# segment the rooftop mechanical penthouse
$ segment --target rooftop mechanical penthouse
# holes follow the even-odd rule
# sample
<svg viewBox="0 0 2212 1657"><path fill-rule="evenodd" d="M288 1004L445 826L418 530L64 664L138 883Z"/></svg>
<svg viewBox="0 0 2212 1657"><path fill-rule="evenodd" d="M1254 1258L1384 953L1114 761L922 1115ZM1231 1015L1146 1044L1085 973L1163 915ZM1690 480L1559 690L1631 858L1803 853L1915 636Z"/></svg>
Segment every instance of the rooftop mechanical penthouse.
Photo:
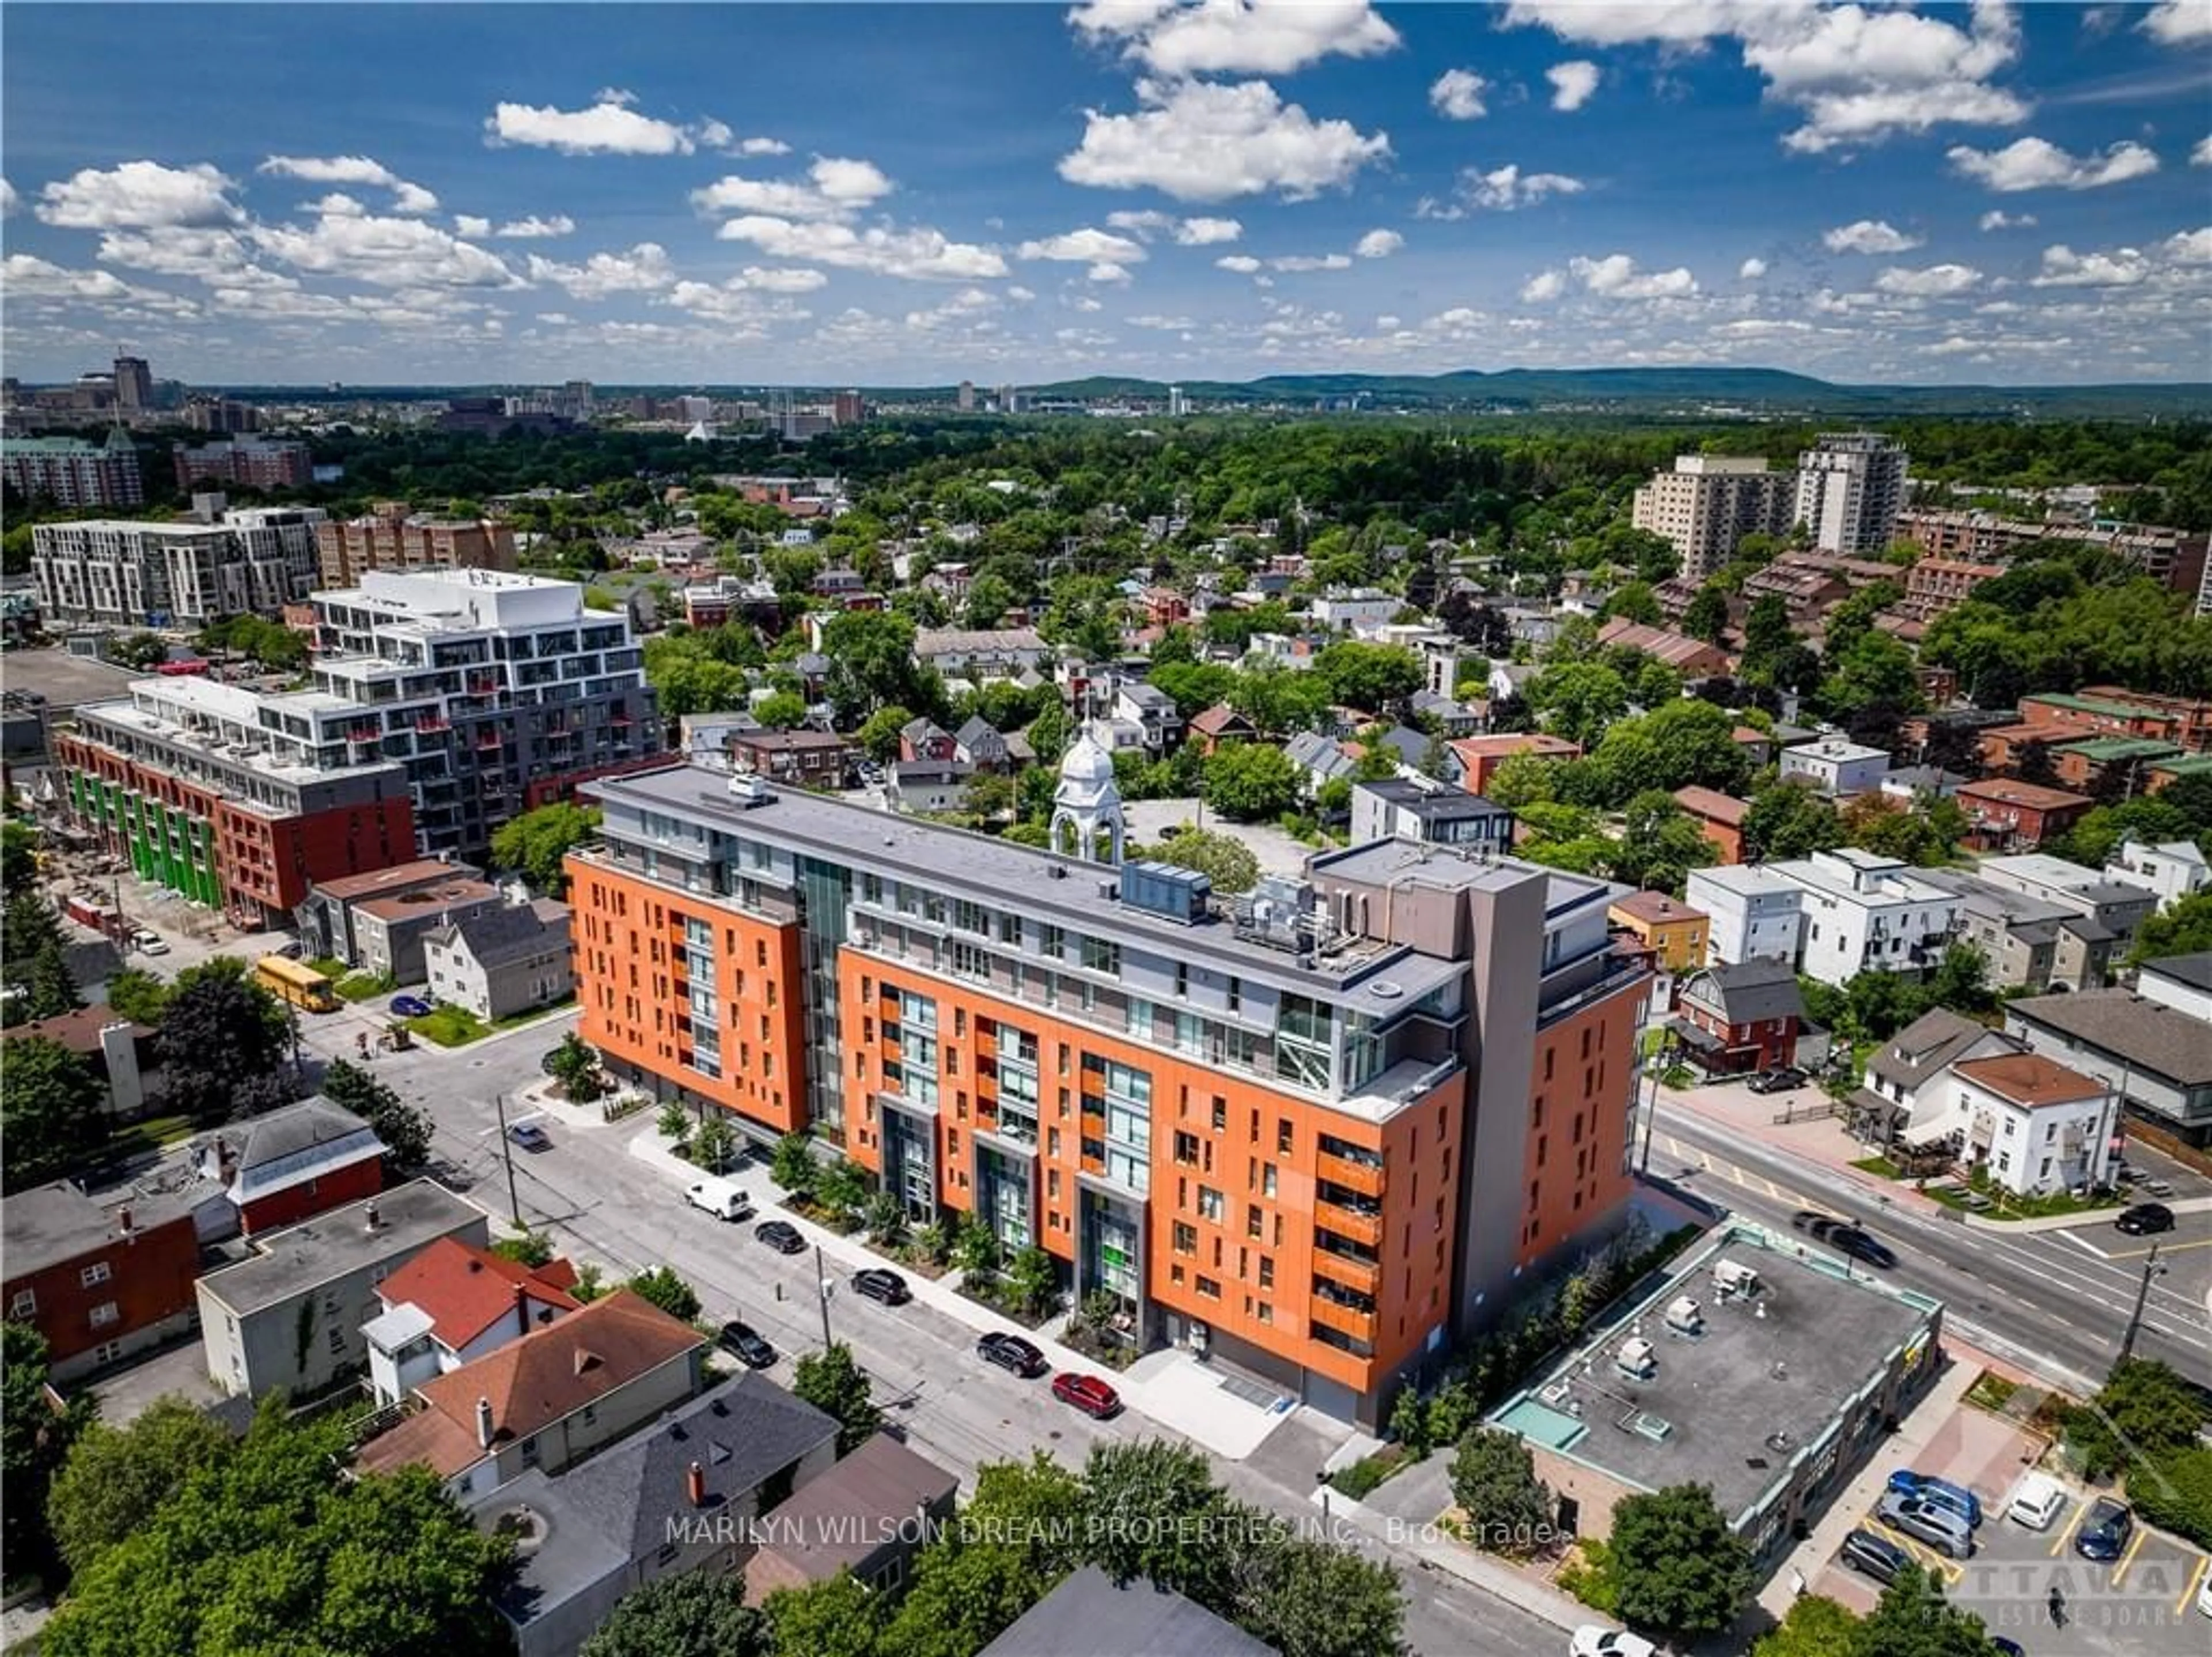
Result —
<svg viewBox="0 0 2212 1657"><path fill-rule="evenodd" d="M1011 1247L1041 1244L1077 1296L1110 1292L1130 1340L1199 1347L1334 1414L1375 1422L1408 1368L1505 1301L1517 1276L1616 1223L1627 1199L1634 1042L1649 974L1609 946L1606 883L1409 841L1382 842L1314 859L1307 874L1225 902L1189 870L1051 853L727 774L678 767L599 781L605 841L569 859L582 1031L617 1074L663 1098L718 1106L761 1138L809 1125L837 1141L921 1219L973 1213ZM1120 847L1118 802L1099 790L1084 740L1062 766L1061 800L1082 804L1080 843Z"/></svg>

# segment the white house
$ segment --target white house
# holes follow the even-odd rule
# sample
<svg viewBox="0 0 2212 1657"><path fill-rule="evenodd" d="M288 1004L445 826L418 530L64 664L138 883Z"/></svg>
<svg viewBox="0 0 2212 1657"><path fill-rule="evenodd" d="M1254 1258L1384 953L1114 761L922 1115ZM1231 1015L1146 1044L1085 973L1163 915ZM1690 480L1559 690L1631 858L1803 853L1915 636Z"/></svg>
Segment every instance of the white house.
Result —
<svg viewBox="0 0 2212 1657"><path fill-rule="evenodd" d="M2145 962L2140 969L2136 990L2144 1000L2163 1005L2212 1026L2212 951L2166 957Z"/></svg>
<svg viewBox="0 0 2212 1657"><path fill-rule="evenodd" d="M1374 588L1332 589L1312 600L1311 616L1320 624L1343 631L1377 627L1390 621L1405 606L1404 599Z"/></svg>
<svg viewBox="0 0 2212 1657"><path fill-rule="evenodd" d="M1939 1130L1954 1137L1960 1165L1968 1169L1986 1169L1993 1182L2020 1197L2043 1195L2106 1182L2114 1158L2120 1098L2108 1085L2032 1051L1958 1060L1949 1069L1957 1087L1951 1113L1942 1120L1914 1124L1910 1138Z"/></svg>
<svg viewBox="0 0 2212 1657"><path fill-rule="evenodd" d="M1877 1143L1901 1138L1909 1143L1929 1142L1934 1137L1923 1124L1944 1120L1954 1112L1957 1088L1951 1068L1957 1061L2018 1054L2027 1050L2024 1042L1942 1008L1923 1014L1867 1057L1863 1089L1850 1100L1855 1132Z"/></svg>
<svg viewBox="0 0 2212 1657"><path fill-rule="evenodd" d="M1710 916L1708 963L1730 966L1760 959L1796 963L1802 925L1802 891L1760 866L1729 865L1690 871L1686 893L1687 905Z"/></svg>
<svg viewBox="0 0 2212 1657"><path fill-rule="evenodd" d="M2089 919L2116 939L2130 940L2142 923L2157 911L2160 899L2145 886L2108 879L2104 873L2044 853L2031 853L1985 858L1977 865L1975 874L1984 881L2066 907Z"/></svg>
<svg viewBox="0 0 2212 1657"><path fill-rule="evenodd" d="M1136 727L1143 747L1155 757L1180 742L1184 722L1172 698L1147 682L1124 679L1116 685L1113 711L1115 721Z"/></svg>
<svg viewBox="0 0 2212 1657"><path fill-rule="evenodd" d="M2212 869L2196 844L2186 841L2148 844L2126 839L2109 857L2103 872L2107 881L2129 884L2148 889L2156 894L2161 912L2189 895L2212 885Z"/></svg>
<svg viewBox="0 0 2212 1657"><path fill-rule="evenodd" d="M1799 889L1803 925L1799 947L1799 970L1820 981L1840 988L1860 972L1875 969L1914 974L1933 966L1960 925L1960 899L1955 894L1917 876L1900 860L1847 848L1766 866L1765 874Z"/></svg>
<svg viewBox="0 0 2212 1657"><path fill-rule="evenodd" d="M447 1237L434 1243L377 1284L375 1294L381 1309L361 1331L368 1349L369 1377L377 1403L388 1405L406 1398L418 1384L480 1358L580 1307L567 1291L578 1281L574 1269L562 1259L535 1269Z"/></svg>
<svg viewBox="0 0 2212 1657"><path fill-rule="evenodd" d="M1802 780L1825 795L1841 798L1878 790L1891 765L1887 752L1836 737L1787 749L1780 756L1778 773L1781 781Z"/></svg>

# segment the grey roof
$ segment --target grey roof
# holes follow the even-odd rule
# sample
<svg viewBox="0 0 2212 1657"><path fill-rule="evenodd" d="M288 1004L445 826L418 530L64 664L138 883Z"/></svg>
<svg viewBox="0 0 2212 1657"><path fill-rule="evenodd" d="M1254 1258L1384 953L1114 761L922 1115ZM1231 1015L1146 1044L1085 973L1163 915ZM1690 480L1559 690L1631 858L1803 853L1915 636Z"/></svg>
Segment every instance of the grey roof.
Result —
<svg viewBox="0 0 2212 1657"><path fill-rule="evenodd" d="M1079 1651L1085 1657L1277 1657L1274 1649L1187 1598L1140 1579L1118 1586L1098 1567L1085 1565L1066 1578L987 1647L978 1657L1064 1657Z"/></svg>
<svg viewBox="0 0 2212 1657"><path fill-rule="evenodd" d="M201 1287L232 1313L245 1315L285 1304L300 1294L378 1262L402 1262L441 1237L460 1234L480 1245L489 1235L486 1212L433 1181L424 1178L254 1240L260 1252L252 1258L202 1276ZM379 1219L375 1231L368 1228L368 1211L374 1206Z"/></svg>
<svg viewBox="0 0 2212 1657"><path fill-rule="evenodd" d="M826 1581L845 1567L858 1567L896 1535L896 1526L910 1524L919 1510L949 1508L958 1490L958 1477L880 1432L774 1509L774 1536L763 1546L811 1581Z"/></svg>
<svg viewBox="0 0 2212 1657"><path fill-rule="evenodd" d="M1893 769L1887 773L1884 783L1918 789L1940 790L1946 788L1955 788L1971 780L1962 774L1953 772L1938 766L1923 765Z"/></svg>
<svg viewBox="0 0 2212 1657"><path fill-rule="evenodd" d="M2008 1003L2007 1018L2069 1037L2178 1086L2192 1087L2212 1083L2212 1025L2119 988L2024 998Z"/></svg>
<svg viewBox="0 0 2212 1657"><path fill-rule="evenodd" d="M1511 817L1511 812L1494 801L1454 789L1425 789L1409 779L1395 778L1354 783L1354 793L1368 792L1431 823Z"/></svg>
<svg viewBox="0 0 2212 1657"><path fill-rule="evenodd" d="M227 1129L221 1136L235 1156L235 1172L230 1185L234 1201L246 1202L299 1182L314 1172L363 1160L366 1154L381 1155L385 1148L371 1127L361 1118L319 1094Z"/></svg>
<svg viewBox="0 0 2212 1657"><path fill-rule="evenodd" d="M1685 982L1681 993L1683 1000L1700 999L1717 1007L1730 1026L1790 1017L1805 1018L1802 994L1795 972L1787 963L1758 958L1733 966L1722 966L1699 971Z"/></svg>
<svg viewBox="0 0 2212 1657"><path fill-rule="evenodd" d="M103 1206L70 1182L61 1181L10 1195L0 1209L0 1245L4 1245L5 1270L13 1280L120 1244L119 1207L129 1207L134 1231L141 1234L191 1214L192 1192L189 1186L180 1192L130 1197L126 1205Z"/></svg>
<svg viewBox="0 0 2212 1657"><path fill-rule="evenodd" d="M894 786L902 787L966 781L974 775L975 768L970 763L957 759L945 760L896 760L890 768L890 780Z"/></svg>
<svg viewBox="0 0 2212 1657"><path fill-rule="evenodd" d="M982 655L1012 651L1045 652L1047 646L1037 631L1029 628L984 630L927 629L918 631L913 649L915 657L922 659L942 654Z"/></svg>
<svg viewBox="0 0 2212 1657"><path fill-rule="evenodd" d="M567 947L568 907L552 900L538 899L526 905L511 905L488 910L426 935L426 941L444 949L461 942L480 966L490 968L544 953L550 947Z"/></svg>
<svg viewBox="0 0 2212 1657"><path fill-rule="evenodd" d="M1417 767L1426 753L1431 739L1425 733L1409 727L1400 725L1385 733L1379 740L1397 752L1402 762Z"/></svg>
<svg viewBox="0 0 2212 1657"><path fill-rule="evenodd" d="M1315 731L1303 731L1293 735L1285 743L1284 752L1293 763L1326 780L1349 775L1356 764L1334 739Z"/></svg>
<svg viewBox="0 0 2212 1657"><path fill-rule="evenodd" d="M1139 705L1170 709L1175 705L1172 698L1157 686L1143 682L1125 682L1119 688L1119 694L1125 696Z"/></svg>
<svg viewBox="0 0 2212 1657"><path fill-rule="evenodd" d="M900 728L900 735L904 740L918 742L949 734L933 720L926 716L920 716L911 720Z"/></svg>
<svg viewBox="0 0 2212 1657"><path fill-rule="evenodd" d="M1944 1069L1978 1039L1991 1033L1989 1027L1945 1008L1935 1008L1914 1021L1869 1057L1866 1068L1869 1074L1911 1092Z"/></svg>
<svg viewBox="0 0 2212 1657"><path fill-rule="evenodd" d="M2202 952L2162 958L2144 962L2141 969L2197 990L2212 991L2212 952Z"/></svg>
<svg viewBox="0 0 2212 1657"><path fill-rule="evenodd" d="M1006 752L1007 739L980 715L975 715L961 726L954 739L957 745L974 752L988 754Z"/></svg>

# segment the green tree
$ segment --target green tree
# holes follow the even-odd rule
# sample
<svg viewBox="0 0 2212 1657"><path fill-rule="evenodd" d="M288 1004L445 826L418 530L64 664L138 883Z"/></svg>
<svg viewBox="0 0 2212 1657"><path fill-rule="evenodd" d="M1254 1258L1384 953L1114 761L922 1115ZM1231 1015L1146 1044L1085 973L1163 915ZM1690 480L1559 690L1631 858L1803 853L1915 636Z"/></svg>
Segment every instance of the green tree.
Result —
<svg viewBox="0 0 2212 1657"><path fill-rule="evenodd" d="M778 691L757 702L754 709L755 716L764 728L773 730L791 730L805 724L808 707L803 697L790 691Z"/></svg>
<svg viewBox="0 0 2212 1657"><path fill-rule="evenodd" d="M1564 762L1530 752L1509 754L1491 772L1483 795L1499 805L1516 811L1531 804L1552 803L1556 798L1557 774Z"/></svg>
<svg viewBox="0 0 2212 1657"><path fill-rule="evenodd" d="M1093 1444L1084 1469L1085 1511L1095 1526L1090 1550L1093 1561L1119 1582L1142 1577L1211 1606L1222 1603L1227 1583L1229 1556L1208 1534L1220 1532L1231 1509L1202 1452L1160 1439Z"/></svg>
<svg viewBox="0 0 2212 1657"><path fill-rule="evenodd" d="M813 1201L840 1217L853 1215L866 1202L869 1193L866 1173L859 1165L844 1157L838 1157L820 1167L815 1179L812 1192Z"/></svg>
<svg viewBox="0 0 2212 1657"><path fill-rule="evenodd" d="M223 1460L234 1448L230 1435L216 1419L185 1398L158 1398L126 1428L94 1422L77 1438L53 1480L46 1507L56 1544L72 1573L83 1573L106 1552L148 1523L162 1503L195 1474Z"/></svg>
<svg viewBox="0 0 2212 1657"><path fill-rule="evenodd" d="M2129 959L2133 963L2212 949L2212 890L2186 895L2164 911L2144 919Z"/></svg>
<svg viewBox="0 0 2212 1657"><path fill-rule="evenodd" d="M57 1565L52 1537L48 1526L49 1489L77 1440L91 1425L95 1405L88 1394L80 1394L58 1410L47 1400L49 1347L45 1337L31 1326L9 1321L0 1328L0 1551L9 1575L46 1573ZM10 1044L10 1068L16 1044Z"/></svg>
<svg viewBox="0 0 2212 1657"><path fill-rule="evenodd" d="M1948 1602L1939 1580L1917 1565L1910 1565L1885 1587L1874 1611L1857 1626L1847 1650L1854 1657L1995 1657L1995 1648L1981 1620L1970 1611Z"/></svg>
<svg viewBox="0 0 2212 1657"><path fill-rule="evenodd" d="M1710 582L1699 588L1685 611L1680 630L1691 637L1717 644L1723 642L1729 621L1729 608L1726 591L1717 583Z"/></svg>
<svg viewBox="0 0 2212 1657"><path fill-rule="evenodd" d="M1752 1647L1751 1657L1861 1657L1857 1637L1862 1620L1832 1598L1807 1594L1795 1599L1781 1623L1761 1636Z"/></svg>
<svg viewBox="0 0 2212 1657"><path fill-rule="evenodd" d="M70 1170L88 1155L104 1136L105 1089L86 1059L62 1044L41 1036L22 1036L7 1043L4 1064L0 1064L0 1142L5 1145L4 1171L6 1188L11 1191L39 1184Z"/></svg>
<svg viewBox="0 0 2212 1657"><path fill-rule="evenodd" d="M1271 1536L1237 1563L1228 1611L1239 1625L1285 1657L1406 1657L1410 1649L1403 1639L1404 1599L1399 1579L1392 1567L1370 1562L1353 1552L1304 1538ZM1253 1530L1264 1528L1263 1515L1251 1514Z"/></svg>
<svg viewBox="0 0 2212 1657"><path fill-rule="evenodd" d="M804 1354L797 1361L792 1386L793 1394L833 1417L838 1423L837 1452L842 1457L871 1438L882 1424L882 1411L872 1398L872 1382L855 1361L849 1347L837 1342L818 1354Z"/></svg>
<svg viewBox="0 0 2212 1657"><path fill-rule="evenodd" d="M43 1648L53 1657L149 1657L149 1654L311 1652L316 1657L402 1657L432 1650L454 1657L494 1657L510 1645L491 1600L512 1574L510 1541L481 1532L426 1468L348 1477L343 1422L293 1426L279 1409L264 1410L236 1453L186 1482L130 1536L100 1556L45 1630Z"/></svg>
<svg viewBox="0 0 2212 1657"><path fill-rule="evenodd" d="M1328 684L1314 673L1267 661L1240 671L1226 698L1231 706L1245 716L1262 734L1283 737L1313 727L1330 702Z"/></svg>
<svg viewBox="0 0 2212 1657"><path fill-rule="evenodd" d="M1650 626L1661 626L1663 623L1663 615L1650 583L1641 581L1626 582L1609 595L1600 612L1602 618L1620 618Z"/></svg>
<svg viewBox="0 0 2212 1657"><path fill-rule="evenodd" d="M1207 875L1216 893L1225 897L1250 891L1261 874L1255 853L1239 838L1186 826L1173 838L1146 850L1150 860L1194 869Z"/></svg>
<svg viewBox="0 0 2212 1657"><path fill-rule="evenodd" d="M826 691L842 727L856 725L884 706L902 705L933 711L941 699L941 687L935 685L914 655L915 623L894 612L847 610L836 614L823 628L822 650L832 664Z"/></svg>
<svg viewBox="0 0 2212 1657"><path fill-rule="evenodd" d="M1310 671L1326 685L1331 701L1374 714L1399 706L1422 688L1426 676L1419 657L1401 647L1347 640L1328 645L1315 656Z"/></svg>
<svg viewBox="0 0 2212 1657"><path fill-rule="evenodd" d="M0 824L0 893L9 897L34 886L38 877L37 858L39 837L36 831L22 822L10 819Z"/></svg>
<svg viewBox="0 0 2212 1657"><path fill-rule="evenodd" d="M971 1214L962 1219L952 1241L951 1256L956 1265L970 1277L987 1279L995 1276L1002 1264L1002 1254L997 1234L986 1224Z"/></svg>
<svg viewBox="0 0 2212 1657"><path fill-rule="evenodd" d="M1529 704L1545 716L1546 729L1586 748L1595 746L1612 722L1626 714L1629 691L1618 673L1597 662L1569 661L1547 667L1529 681L1527 693Z"/></svg>
<svg viewBox="0 0 2212 1657"><path fill-rule="evenodd" d="M1004 1276L1005 1292L1023 1312L1034 1315L1050 1309L1059 1296L1058 1270L1051 1254L1033 1244L1016 1252L1007 1263Z"/></svg>
<svg viewBox="0 0 2212 1657"><path fill-rule="evenodd" d="M1753 793L1743 821L1744 849L1746 861L1772 862L1804 857L1816 850L1831 850L1844 842L1843 825L1834 806L1801 781L1775 783Z"/></svg>
<svg viewBox="0 0 2212 1657"><path fill-rule="evenodd" d="M246 963L234 957L217 957L179 974L160 1029L157 1049L166 1071L168 1104L198 1123L211 1124L250 1116L298 1097L298 1087L289 1060L292 1039L291 1018L275 997L248 979Z"/></svg>
<svg viewBox="0 0 2212 1657"><path fill-rule="evenodd" d="M1778 594L1765 594L1753 601L1745 620L1741 668L1744 678L1754 683L1773 684L1776 669L1797 641L1785 600Z"/></svg>
<svg viewBox="0 0 2212 1657"><path fill-rule="evenodd" d="M2065 1418L2066 1440L2090 1477L2104 1478L2130 1465L2131 1458L2145 1458L2154 1464L2164 1455L2193 1443L2206 1421L2205 1409L2179 1374L2161 1361L2132 1357L2116 1366L2092 1402L2069 1410Z"/></svg>
<svg viewBox="0 0 2212 1657"><path fill-rule="evenodd" d="M492 857L498 867L522 874L535 888L556 898L565 892L568 882L563 861L568 853L593 838L600 823L600 811L561 801L540 807L510 819L495 832L491 842Z"/></svg>
<svg viewBox="0 0 2212 1657"><path fill-rule="evenodd" d="M429 1158L434 1125L427 1112L404 1102L395 1090L365 1069L343 1059L334 1059L327 1067L319 1089L326 1099L366 1120L383 1142L392 1165L402 1169L418 1167Z"/></svg>
<svg viewBox="0 0 2212 1657"><path fill-rule="evenodd" d="M1080 1562L1080 1542L1092 1527L1084 1488L1073 1475L1040 1452L1026 1463L988 1464L979 1469L974 1497L964 1510L961 1525L948 1531L924 1550L916 1565L911 1590L885 1629L878 1650L890 1657L973 1657L1046 1593L1055 1582Z"/></svg>
<svg viewBox="0 0 2212 1657"><path fill-rule="evenodd" d="M1747 1548L1717 1508L1707 1485L1680 1484L1626 1498L1616 1505L1608 1544L1619 1595L1619 1613L1630 1624L1656 1629L1674 1637L1716 1634L1731 1624L1750 1595L1753 1581Z"/></svg>
<svg viewBox="0 0 2212 1657"><path fill-rule="evenodd" d="M544 1057L544 1068L561 1086L564 1097L573 1103L591 1103L602 1097L606 1089L598 1052L572 1030Z"/></svg>
<svg viewBox="0 0 2212 1657"><path fill-rule="evenodd" d="M1525 1556L1551 1541L1557 1501L1548 1486L1536 1477L1532 1454L1517 1434L1480 1427L1458 1441L1449 1476L1454 1501L1464 1515L1473 1541L1486 1550Z"/></svg>
<svg viewBox="0 0 2212 1657"><path fill-rule="evenodd" d="M897 758L900 752L900 733L915 716L904 705L890 704L878 710L861 722L854 739L867 755L879 764L888 765Z"/></svg>
<svg viewBox="0 0 2212 1657"><path fill-rule="evenodd" d="M811 1137L802 1131L786 1135L778 1141L771 1157L770 1172L773 1180L795 1197L807 1197L812 1195L823 1166L813 1155Z"/></svg>
<svg viewBox="0 0 2212 1657"><path fill-rule="evenodd" d="M700 1315L702 1306L695 1289L669 1266L662 1265L633 1276L624 1287L672 1318L685 1323L694 1322Z"/></svg>
<svg viewBox="0 0 2212 1657"><path fill-rule="evenodd" d="M1237 680L1236 671L1221 664L1189 661L1160 663L1157 649L1147 682L1174 700L1182 716L1188 720L1225 698Z"/></svg>
<svg viewBox="0 0 2212 1657"><path fill-rule="evenodd" d="M1041 766L1048 767L1057 765L1074 736L1068 712L1055 695L1036 716L1024 734Z"/></svg>
<svg viewBox="0 0 2212 1657"><path fill-rule="evenodd" d="M59 1017L82 1008L84 1004L59 941L49 939L41 944L31 959L23 982L26 995L22 1010L30 1020L40 1020Z"/></svg>
<svg viewBox="0 0 2212 1657"><path fill-rule="evenodd" d="M1735 739L1735 720L1729 712L1702 699L1679 698L1663 703L1642 717L1621 720L1607 728L1590 755L1609 801L1617 803L1649 789L1672 790L1695 784L1733 794L1745 783L1752 766L1744 747Z"/></svg>
<svg viewBox="0 0 2212 1657"><path fill-rule="evenodd" d="M905 1237L910 1223L904 1203L894 1191L878 1191L869 1197L863 1212L862 1228L878 1244L885 1247L896 1247Z"/></svg>
<svg viewBox="0 0 2212 1657"><path fill-rule="evenodd" d="M774 1649L770 1619L760 1610L747 1606L743 1575L702 1569L659 1577L627 1593L581 1648L580 1657L767 1657Z"/></svg>
<svg viewBox="0 0 2212 1657"><path fill-rule="evenodd" d="M165 1014L171 989L167 983L139 968L122 968L111 976L107 981L106 996L108 1004L120 1016L151 1028L157 1028Z"/></svg>
<svg viewBox="0 0 2212 1657"><path fill-rule="evenodd" d="M1296 804L1303 774L1281 750L1260 743L1230 743L1218 749L1206 762L1203 787L1206 798L1220 815L1232 821L1247 822L1276 818Z"/></svg>
<svg viewBox="0 0 2212 1657"><path fill-rule="evenodd" d="M860 1583L847 1568L832 1579L799 1589L784 1589L770 1593L764 1606L774 1632L775 1657L877 1657L883 1623L888 1612L884 1597Z"/></svg>

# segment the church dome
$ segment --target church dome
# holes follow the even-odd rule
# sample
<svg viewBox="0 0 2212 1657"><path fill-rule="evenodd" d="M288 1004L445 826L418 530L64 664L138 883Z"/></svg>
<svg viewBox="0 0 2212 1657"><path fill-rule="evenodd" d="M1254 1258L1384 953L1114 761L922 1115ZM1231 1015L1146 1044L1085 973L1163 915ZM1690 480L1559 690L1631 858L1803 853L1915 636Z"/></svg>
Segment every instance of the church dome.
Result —
<svg viewBox="0 0 2212 1657"><path fill-rule="evenodd" d="M1060 764L1060 777L1063 783L1091 785L1110 783L1115 778L1112 755L1085 731L1067 749Z"/></svg>

